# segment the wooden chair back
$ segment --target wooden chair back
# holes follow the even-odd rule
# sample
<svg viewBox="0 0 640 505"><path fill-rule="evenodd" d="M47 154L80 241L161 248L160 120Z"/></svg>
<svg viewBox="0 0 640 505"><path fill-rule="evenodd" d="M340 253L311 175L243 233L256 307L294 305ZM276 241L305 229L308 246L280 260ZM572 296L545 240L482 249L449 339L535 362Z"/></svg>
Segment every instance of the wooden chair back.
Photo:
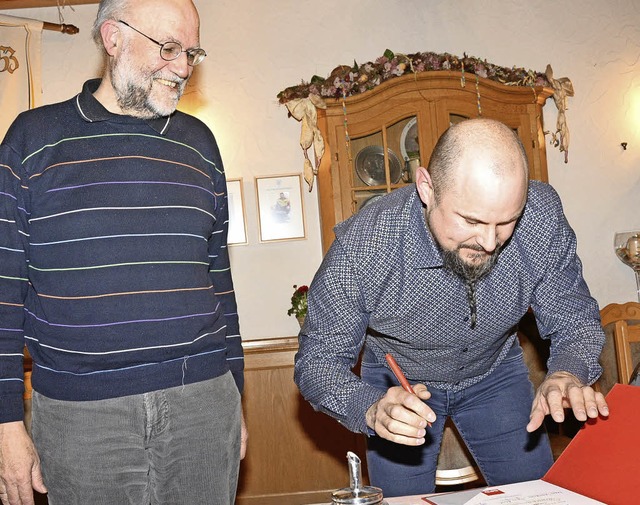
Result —
<svg viewBox="0 0 640 505"><path fill-rule="evenodd" d="M628 302L624 304L613 303L606 306L600 311L603 329L612 324L614 346L618 373L618 382L624 384L628 384L634 368L633 360L632 343L640 343L640 303L636 302Z"/></svg>

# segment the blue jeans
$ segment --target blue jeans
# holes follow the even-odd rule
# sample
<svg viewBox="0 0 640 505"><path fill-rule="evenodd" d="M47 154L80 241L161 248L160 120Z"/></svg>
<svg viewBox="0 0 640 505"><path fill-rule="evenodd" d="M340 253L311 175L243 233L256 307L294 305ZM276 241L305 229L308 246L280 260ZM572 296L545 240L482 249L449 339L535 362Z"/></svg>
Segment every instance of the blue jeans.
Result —
<svg viewBox="0 0 640 505"><path fill-rule="evenodd" d="M49 505L144 505L155 504L178 505L183 504L234 505L240 458L240 395L230 372L220 377L201 382L143 394L97 401L77 402L57 401L34 392L32 427L33 439L41 459L44 481L49 491Z"/></svg>
<svg viewBox="0 0 640 505"><path fill-rule="evenodd" d="M435 474L446 417L451 417L489 486L538 479L542 477L553 463L547 432L542 428L531 434L526 431L534 394L520 346L516 343L500 366L489 376L480 382L462 391L456 393L430 388L432 397L426 402L437 415L437 420L427 432L425 445L416 447L404 446L390 442L375 436L368 439L367 462L371 484L382 488L385 496L413 495L433 492L435 487ZM379 365L366 365L361 368L364 381L386 390L390 384L398 384L389 370Z"/></svg>

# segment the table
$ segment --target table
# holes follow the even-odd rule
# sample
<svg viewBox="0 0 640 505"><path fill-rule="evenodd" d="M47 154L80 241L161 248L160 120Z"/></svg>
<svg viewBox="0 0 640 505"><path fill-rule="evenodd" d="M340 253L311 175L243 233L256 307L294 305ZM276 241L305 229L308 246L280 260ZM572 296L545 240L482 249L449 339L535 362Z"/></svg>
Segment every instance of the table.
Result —
<svg viewBox="0 0 640 505"><path fill-rule="evenodd" d="M463 505L467 503L472 503L477 505L484 504L503 505L517 503L535 505L543 503L553 503L569 505L605 505L612 502L608 500L605 502L592 499L556 485L542 480L524 482L495 486L486 489L486 494L479 488L467 490L438 493L426 495L418 495L399 497L383 498L388 505L426 505L425 497L430 498L440 504L457 505ZM628 501L617 501L614 503L633 503ZM319 505L332 505L330 504L315 504Z"/></svg>
<svg viewBox="0 0 640 505"><path fill-rule="evenodd" d="M423 494L410 496L384 498L384 501L389 505L426 505L422 498L426 496L434 496L432 495L426 495ZM312 504L315 505L333 505L330 503L320 503L318 504Z"/></svg>

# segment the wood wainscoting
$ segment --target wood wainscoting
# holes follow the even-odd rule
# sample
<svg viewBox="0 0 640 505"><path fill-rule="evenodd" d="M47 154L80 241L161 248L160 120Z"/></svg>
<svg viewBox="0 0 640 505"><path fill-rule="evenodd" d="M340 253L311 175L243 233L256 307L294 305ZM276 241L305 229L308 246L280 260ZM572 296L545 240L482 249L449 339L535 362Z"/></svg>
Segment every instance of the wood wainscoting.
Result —
<svg viewBox="0 0 640 505"><path fill-rule="evenodd" d="M331 491L350 485L346 454L348 450L354 452L365 460L365 441L363 436L348 431L327 415L317 412L302 398L293 380L294 357L298 347L297 337L288 337L248 341L244 341L245 357L245 386L243 396L244 413L249 432L247 455L241 464L237 501L237 505L295 505L331 501Z"/></svg>

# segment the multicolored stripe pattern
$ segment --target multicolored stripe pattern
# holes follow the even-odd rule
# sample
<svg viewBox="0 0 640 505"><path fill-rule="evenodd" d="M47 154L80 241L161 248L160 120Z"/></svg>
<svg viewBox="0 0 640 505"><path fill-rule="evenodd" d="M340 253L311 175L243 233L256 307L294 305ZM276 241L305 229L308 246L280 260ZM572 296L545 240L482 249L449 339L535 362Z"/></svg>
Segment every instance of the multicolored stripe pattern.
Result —
<svg viewBox="0 0 640 505"><path fill-rule="evenodd" d="M0 422L19 419L22 414L22 349L26 341L34 362L32 387L48 397L67 400L94 400L144 392L212 378L231 369L241 390L243 358L235 298L226 244L228 216L225 179L216 141L206 126L193 117L177 112L159 132L151 122L107 114L90 94L89 81L77 99L23 113L14 124L0 148L0 403Z"/></svg>

